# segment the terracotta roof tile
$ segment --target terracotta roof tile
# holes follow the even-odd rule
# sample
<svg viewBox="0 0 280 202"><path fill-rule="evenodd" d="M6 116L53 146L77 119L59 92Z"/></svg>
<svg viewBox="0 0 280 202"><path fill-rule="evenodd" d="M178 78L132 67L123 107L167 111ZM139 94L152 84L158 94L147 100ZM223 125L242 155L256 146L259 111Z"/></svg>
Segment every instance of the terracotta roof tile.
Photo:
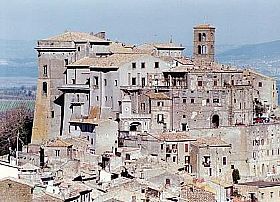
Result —
<svg viewBox="0 0 280 202"><path fill-rule="evenodd" d="M222 138L216 137L212 136L214 137L201 137L196 139L198 140L192 143L192 144L196 146L203 147L208 145L209 146L230 146L230 144L229 144L221 139Z"/></svg>
<svg viewBox="0 0 280 202"><path fill-rule="evenodd" d="M166 100L170 99L170 97L164 93L148 93L146 94L150 99L159 100Z"/></svg>
<svg viewBox="0 0 280 202"><path fill-rule="evenodd" d="M166 132L156 135L157 138L163 141L182 141L184 140L189 141L193 141L197 140L195 138L191 137L189 132Z"/></svg>
<svg viewBox="0 0 280 202"><path fill-rule="evenodd" d="M102 39L93 35L89 33L81 32L67 32L63 33L43 40L60 41L76 41L74 42L82 41L99 42L109 42L109 41Z"/></svg>
<svg viewBox="0 0 280 202"><path fill-rule="evenodd" d="M146 54L113 54L113 55L106 57L94 57L92 58L86 57L73 63L70 65L68 66L82 66L97 67L118 67L123 64L127 63L137 58L144 56Z"/></svg>
<svg viewBox="0 0 280 202"><path fill-rule="evenodd" d="M72 146L72 145L60 139L56 139L51 141L47 144L47 147L67 147Z"/></svg>

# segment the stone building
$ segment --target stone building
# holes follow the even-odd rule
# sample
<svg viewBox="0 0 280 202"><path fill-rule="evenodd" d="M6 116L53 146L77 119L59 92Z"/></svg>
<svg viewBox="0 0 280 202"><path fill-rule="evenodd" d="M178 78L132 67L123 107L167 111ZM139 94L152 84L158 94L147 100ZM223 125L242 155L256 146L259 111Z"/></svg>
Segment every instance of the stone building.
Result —
<svg viewBox="0 0 280 202"><path fill-rule="evenodd" d="M239 69L229 66L220 64L215 61L215 28L209 25L199 25L194 27L194 41L193 58L183 57L183 47L172 42L159 44L155 43L133 46L107 40L104 33L93 34L74 32L66 32L60 35L41 40L37 43L39 76L33 128L32 143L39 144L49 139L83 136L92 144L94 152L99 154L106 151L112 152L127 138L136 139L146 133L151 134L157 134L170 131L182 131L230 127L238 125L253 125L255 117L268 116L278 105L277 101L278 95L275 79L263 75L251 70Z"/></svg>
<svg viewBox="0 0 280 202"><path fill-rule="evenodd" d="M28 202L32 201L34 185L32 185L21 180L13 178L2 178L0 181L0 201L5 202L17 201Z"/></svg>
<svg viewBox="0 0 280 202"><path fill-rule="evenodd" d="M279 196L280 190L280 183L278 182L258 181L249 181L251 182L240 183L236 185L235 186L235 187L238 192L242 196L243 200L251 201L266 202L276 202L280 200L280 194Z"/></svg>

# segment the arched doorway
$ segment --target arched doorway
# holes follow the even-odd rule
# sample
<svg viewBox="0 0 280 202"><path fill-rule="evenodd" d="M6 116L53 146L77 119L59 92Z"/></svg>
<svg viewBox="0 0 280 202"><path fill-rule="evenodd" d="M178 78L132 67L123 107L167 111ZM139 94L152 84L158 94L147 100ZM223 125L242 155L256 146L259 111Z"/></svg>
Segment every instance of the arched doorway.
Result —
<svg viewBox="0 0 280 202"><path fill-rule="evenodd" d="M218 128L219 126L219 116L216 114L217 115L213 115L212 118L212 124L213 128Z"/></svg>
<svg viewBox="0 0 280 202"><path fill-rule="evenodd" d="M139 131L139 126L141 126L141 123L137 122L132 122L130 125L130 131Z"/></svg>

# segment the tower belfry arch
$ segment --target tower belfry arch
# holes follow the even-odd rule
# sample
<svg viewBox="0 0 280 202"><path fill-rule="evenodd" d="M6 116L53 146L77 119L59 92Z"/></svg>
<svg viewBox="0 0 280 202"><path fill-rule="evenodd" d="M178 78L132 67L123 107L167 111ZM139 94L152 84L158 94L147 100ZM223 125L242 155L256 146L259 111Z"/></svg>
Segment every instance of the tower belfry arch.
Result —
<svg viewBox="0 0 280 202"><path fill-rule="evenodd" d="M198 25L193 28L194 37L193 46L193 57L195 62L200 65L203 64L208 65L214 62L215 54L215 28L212 26L208 24L200 24L202 25Z"/></svg>

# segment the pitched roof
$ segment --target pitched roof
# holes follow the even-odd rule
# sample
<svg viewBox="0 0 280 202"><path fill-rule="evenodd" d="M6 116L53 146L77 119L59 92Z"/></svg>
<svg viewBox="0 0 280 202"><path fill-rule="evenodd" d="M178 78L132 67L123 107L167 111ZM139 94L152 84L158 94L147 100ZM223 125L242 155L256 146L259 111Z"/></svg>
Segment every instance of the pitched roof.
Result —
<svg viewBox="0 0 280 202"><path fill-rule="evenodd" d="M24 164L21 168L21 170L39 170L40 168L30 163L28 163Z"/></svg>
<svg viewBox="0 0 280 202"><path fill-rule="evenodd" d="M109 46L109 51L112 53L125 54L142 53L149 53L146 50L137 48L135 45L130 45L119 42L112 42Z"/></svg>
<svg viewBox="0 0 280 202"><path fill-rule="evenodd" d="M200 137L196 139L198 140L192 143L192 144L196 146L202 147L209 146L227 146L227 147L231 145L221 139L220 137L210 136L212 137L202 137L204 138Z"/></svg>
<svg viewBox="0 0 280 202"><path fill-rule="evenodd" d="M167 100L171 98L164 93L156 93L152 92L150 93L145 94L151 99L158 100Z"/></svg>
<svg viewBox="0 0 280 202"><path fill-rule="evenodd" d="M209 24L200 24L198 25L197 25L193 28L196 29L194 28L202 29L206 29L210 28L214 29L214 27Z"/></svg>
<svg viewBox="0 0 280 202"><path fill-rule="evenodd" d="M95 42L109 42L109 41L102 39L93 35L89 33L81 32L68 32L68 31L66 32L43 40L60 41L69 41L82 42L86 41Z"/></svg>
<svg viewBox="0 0 280 202"><path fill-rule="evenodd" d="M163 132L165 133L158 134L156 137L163 141L195 141L196 139L192 137L191 137L189 132Z"/></svg>
<svg viewBox="0 0 280 202"><path fill-rule="evenodd" d="M178 45L174 43L154 43L152 44L155 48L160 49L186 49L182 46Z"/></svg>
<svg viewBox="0 0 280 202"><path fill-rule="evenodd" d="M262 181L252 181L250 182L238 183L238 185L255 186L256 186L260 188L263 188L276 186L280 186L280 182L275 181L277 182Z"/></svg>
<svg viewBox="0 0 280 202"><path fill-rule="evenodd" d="M71 144L70 144L60 139L56 139L51 141L45 146L50 147L68 147L73 145Z"/></svg>
<svg viewBox="0 0 280 202"><path fill-rule="evenodd" d="M146 54L113 54L113 55L106 57L94 57L92 58L86 57L75 62L68 66L80 66L99 67L118 67L121 65L131 61L137 58L144 56Z"/></svg>

